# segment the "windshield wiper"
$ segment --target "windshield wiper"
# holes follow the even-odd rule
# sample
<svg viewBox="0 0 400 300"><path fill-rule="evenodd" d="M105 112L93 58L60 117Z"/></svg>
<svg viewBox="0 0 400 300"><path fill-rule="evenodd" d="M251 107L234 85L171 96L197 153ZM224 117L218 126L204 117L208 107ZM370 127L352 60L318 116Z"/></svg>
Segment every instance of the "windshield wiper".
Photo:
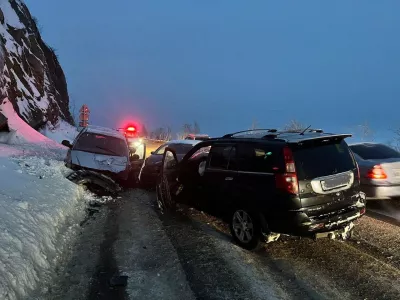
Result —
<svg viewBox="0 0 400 300"><path fill-rule="evenodd" d="M109 149L101 147L102 146L94 146L97 148L107 152L115 155L116 156L121 156L121 155Z"/></svg>

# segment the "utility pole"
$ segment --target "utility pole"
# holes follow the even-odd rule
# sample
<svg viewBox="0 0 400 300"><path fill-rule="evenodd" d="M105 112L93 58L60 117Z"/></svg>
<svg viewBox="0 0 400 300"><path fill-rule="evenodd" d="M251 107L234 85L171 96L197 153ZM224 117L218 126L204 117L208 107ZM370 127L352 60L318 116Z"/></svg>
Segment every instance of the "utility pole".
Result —
<svg viewBox="0 0 400 300"><path fill-rule="evenodd" d="M90 111L87 105L85 104L81 106L80 113L80 119L79 126L82 127L87 127L89 123L89 119Z"/></svg>

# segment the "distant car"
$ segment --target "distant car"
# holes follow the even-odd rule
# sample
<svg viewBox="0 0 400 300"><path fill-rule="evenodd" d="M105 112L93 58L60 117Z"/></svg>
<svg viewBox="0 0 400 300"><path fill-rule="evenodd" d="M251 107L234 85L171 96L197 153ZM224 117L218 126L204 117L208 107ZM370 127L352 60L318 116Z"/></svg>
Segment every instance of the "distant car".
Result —
<svg viewBox="0 0 400 300"><path fill-rule="evenodd" d="M110 178L120 185L134 184L127 181L134 181L132 174L140 172L141 164L136 164L140 160L140 156L130 151L125 136L121 133L115 130L107 128L94 126L89 126L82 129L75 139L72 144L66 140L61 143L69 149L65 161L67 167L76 171L89 171L85 173L91 176L96 173L104 175ZM80 172L79 177L85 176L84 173Z"/></svg>
<svg viewBox="0 0 400 300"><path fill-rule="evenodd" d="M180 159L195 145L201 141L195 140L172 140L163 144L159 148L152 152L150 156L146 159L143 165L139 175L139 181L142 186L147 187L151 187L155 186L157 178L159 174L160 169L163 157L164 151L167 147L174 149L176 152L178 159Z"/></svg>
<svg viewBox="0 0 400 300"><path fill-rule="evenodd" d="M210 136L206 134L190 134L185 137L185 140L193 140L204 141L210 139Z"/></svg>
<svg viewBox="0 0 400 300"><path fill-rule="evenodd" d="M350 145L359 166L361 179L361 189L366 193L367 199L387 199L400 197L400 153L386 145L377 143L360 143L356 144Z"/></svg>
<svg viewBox="0 0 400 300"><path fill-rule="evenodd" d="M352 135L324 133L320 130L307 130L295 132L279 131L275 129L257 130L250 134L249 131L228 134L220 138L209 139L194 146L183 158L179 160L175 150L166 147L163 157L160 175L155 189L160 209L174 209L177 202L182 202L213 214L229 223L233 238L242 247L252 250L259 247L261 241L274 241L282 234L313 237L340 237L344 239L350 237L354 226L353 222L366 214L365 196L360 190L359 172L353 155L344 139ZM206 157L198 159L202 149L209 153Z"/></svg>

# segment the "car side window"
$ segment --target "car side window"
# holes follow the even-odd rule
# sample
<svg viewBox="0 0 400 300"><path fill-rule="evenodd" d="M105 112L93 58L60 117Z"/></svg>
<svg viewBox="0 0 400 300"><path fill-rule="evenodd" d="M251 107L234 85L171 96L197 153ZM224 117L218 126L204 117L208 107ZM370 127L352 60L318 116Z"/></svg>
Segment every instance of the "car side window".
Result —
<svg viewBox="0 0 400 300"><path fill-rule="evenodd" d="M231 146L227 146L223 145L225 146L214 146L211 148L210 155L210 159L209 166L210 168L223 170L234 169L236 168L235 159L236 155L236 151L235 147Z"/></svg>
<svg viewBox="0 0 400 300"><path fill-rule="evenodd" d="M168 145L163 145L165 146L161 146L157 151L156 149L155 154L159 155L163 155L165 150L166 149Z"/></svg>
<svg viewBox="0 0 400 300"><path fill-rule="evenodd" d="M202 147L200 148L194 153L192 155L189 159L189 161L195 160L201 158L206 158L208 155L210 151L211 146L205 146L207 147Z"/></svg>
<svg viewBox="0 0 400 300"><path fill-rule="evenodd" d="M274 149L274 147L270 147L266 145L239 145L238 148L237 160L238 164L238 170L246 172L269 173L273 172L275 167L278 167L279 153L278 149Z"/></svg>

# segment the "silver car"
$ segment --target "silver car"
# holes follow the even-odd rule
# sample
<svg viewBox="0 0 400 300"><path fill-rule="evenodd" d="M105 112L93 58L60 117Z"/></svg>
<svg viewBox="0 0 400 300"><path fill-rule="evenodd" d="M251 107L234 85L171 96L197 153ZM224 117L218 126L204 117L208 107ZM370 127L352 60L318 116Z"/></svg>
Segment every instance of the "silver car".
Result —
<svg viewBox="0 0 400 300"><path fill-rule="evenodd" d="M80 132L72 144L68 141L63 141L63 144L69 148L65 161L67 166L74 170L81 170L83 169L98 172L108 176L118 182L122 182L127 181L133 171L136 162L142 161L139 155L130 151L126 138L122 133L111 129L94 126L89 126ZM137 172L140 170L141 164L136 166Z"/></svg>
<svg viewBox="0 0 400 300"><path fill-rule="evenodd" d="M383 144L375 143L360 143L351 145L349 145L354 154L360 169L361 184L361 188L364 193L366 193L366 197L370 199L388 199L400 197L400 153L397 151Z"/></svg>

